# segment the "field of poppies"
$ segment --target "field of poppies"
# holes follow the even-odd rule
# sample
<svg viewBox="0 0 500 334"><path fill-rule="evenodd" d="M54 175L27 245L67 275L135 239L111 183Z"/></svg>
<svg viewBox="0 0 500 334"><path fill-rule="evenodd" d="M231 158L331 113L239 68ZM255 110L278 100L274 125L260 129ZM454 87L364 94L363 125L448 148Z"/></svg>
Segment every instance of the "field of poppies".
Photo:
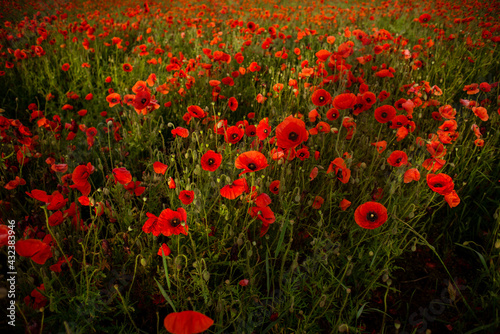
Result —
<svg viewBox="0 0 500 334"><path fill-rule="evenodd" d="M268 0L126 1L2 0L0 15L0 306L5 312L0 327L13 333L340 333L495 333L500 326L500 1L294 1Z"/></svg>

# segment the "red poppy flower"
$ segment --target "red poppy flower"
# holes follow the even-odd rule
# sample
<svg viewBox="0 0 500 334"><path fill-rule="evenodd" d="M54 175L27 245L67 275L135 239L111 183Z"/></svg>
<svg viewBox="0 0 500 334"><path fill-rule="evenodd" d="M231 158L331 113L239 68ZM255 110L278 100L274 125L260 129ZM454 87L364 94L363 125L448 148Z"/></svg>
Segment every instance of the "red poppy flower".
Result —
<svg viewBox="0 0 500 334"><path fill-rule="evenodd" d="M456 121L454 120L446 120L439 128L440 130L444 132L453 132L457 130L458 126Z"/></svg>
<svg viewBox="0 0 500 334"><path fill-rule="evenodd" d="M171 177L169 177L168 183L169 189L174 189L176 188L176 184L173 178Z"/></svg>
<svg viewBox="0 0 500 334"><path fill-rule="evenodd" d="M245 169L238 175L240 176L246 173L258 171L263 169L267 167L268 163L266 157L261 153L257 151L249 151L244 153L243 153L236 158L235 164L236 168L241 169Z"/></svg>
<svg viewBox="0 0 500 334"><path fill-rule="evenodd" d="M483 107L473 107L472 109L473 113L483 121L487 121L489 118L489 116L486 109Z"/></svg>
<svg viewBox="0 0 500 334"><path fill-rule="evenodd" d="M234 86L234 82L233 78L229 77L226 77L222 79L221 82L226 85L230 86Z"/></svg>
<svg viewBox="0 0 500 334"><path fill-rule="evenodd" d="M402 139L406 138L406 137L409 133L408 129L405 127L400 127L397 131L396 135L397 139L397 141L401 141Z"/></svg>
<svg viewBox="0 0 500 334"><path fill-rule="evenodd" d="M90 192L90 184L88 181L89 176L94 172L95 168L89 163L86 165L80 165L76 167L72 174L72 178L74 185L70 188L75 188L82 192L83 195L87 197Z"/></svg>
<svg viewBox="0 0 500 334"><path fill-rule="evenodd" d="M114 168L112 172L115 180L115 182L119 182L121 184L125 184L123 185L130 183L132 180L132 176L130 172L124 167L120 167L122 168Z"/></svg>
<svg viewBox="0 0 500 334"><path fill-rule="evenodd" d="M47 208L49 210L58 210L65 206L68 201L68 199L64 199L63 195L58 191L54 191L54 192L50 197L49 195L49 200Z"/></svg>
<svg viewBox="0 0 500 334"><path fill-rule="evenodd" d="M346 199L343 199L340 203L340 205L339 205L342 211L345 211L351 204L351 202Z"/></svg>
<svg viewBox="0 0 500 334"><path fill-rule="evenodd" d="M288 116L287 118L277 126L276 130L277 146L285 149L294 148L296 147L308 139L308 132L303 121L292 116Z"/></svg>
<svg viewBox="0 0 500 334"><path fill-rule="evenodd" d="M40 291L44 292L45 290L44 284L41 284L40 286L32 290L31 294L23 299L26 305L30 306L35 310L40 310L41 308L46 306L48 302L48 300Z"/></svg>
<svg viewBox="0 0 500 334"><path fill-rule="evenodd" d="M446 106L442 106L437 110L439 110L439 114L443 117L450 120L455 119L456 111L457 110L450 105L444 105Z"/></svg>
<svg viewBox="0 0 500 334"><path fill-rule="evenodd" d="M147 108L151 101L151 96L150 92L146 90L139 91L136 95L132 104L135 109L140 111L146 108Z"/></svg>
<svg viewBox="0 0 500 334"><path fill-rule="evenodd" d="M261 67L262 66L259 66L256 62L252 62L249 67L250 68L248 68L250 72L256 72L260 71Z"/></svg>
<svg viewBox="0 0 500 334"><path fill-rule="evenodd" d="M262 193L255 198L255 204L259 207L265 207L271 204L272 202L271 198L266 193Z"/></svg>
<svg viewBox="0 0 500 334"><path fill-rule="evenodd" d="M160 162L155 162L153 165L153 166L155 173L161 174L164 175L167 170L168 166L167 165Z"/></svg>
<svg viewBox="0 0 500 334"><path fill-rule="evenodd" d="M376 120L380 123L386 123L390 121L396 116L396 112L395 108L389 105L384 105L377 108L376 109L374 115Z"/></svg>
<svg viewBox="0 0 500 334"><path fill-rule="evenodd" d="M253 207L249 208L248 212L253 218L257 218L262 221L263 225L267 225L266 226L275 222L275 216L274 212L267 206L263 207L254 206L256 207Z"/></svg>
<svg viewBox="0 0 500 334"><path fill-rule="evenodd" d="M17 253L21 256L26 257L30 257L35 263L43 265L47 260L53 256L51 250L51 248L49 244L43 241L35 239L28 239L26 240L18 240L15 245L15 249Z"/></svg>
<svg viewBox="0 0 500 334"><path fill-rule="evenodd" d="M256 97L257 102L260 103L264 103L267 99L268 98L264 97L260 92Z"/></svg>
<svg viewBox="0 0 500 334"><path fill-rule="evenodd" d="M333 171L337 177L341 182L345 184L349 181L351 173L350 169L347 168L345 163L343 159L341 158L336 158L330 163L329 167L326 172L327 174L332 172Z"/></svg>
<svg viewBox="0 0 500 334"><path fill-rule="evenodd" d="M178 135L179 136L183 138L187 138L189 135L189 130L186 129L182 127L176 127L175 129L171 130L171 132L174 138Z"/></svg>
<svg viewBox="0 0 500 334"><path fill-rule="evenodd" d="M330 93L323 89L317 89L319 90L314 91L311 97L312 103L316 106L323 106L330 103L331 101L331 97Z"/></svg>
<svg viewBox="0 0 500 334"><path fill-rule="evenodd" d="M384 90L380 92L378 96L379 101L382 102L388 98L389 96L390 98L390 93Z"/></svg>
<svg viewBox="0 0 500 334"><path fill-rule="evenodd" d="M122 67L125 72L130 72L134 69L133 68L130 64L126 63L125 65L124 63Z"/></svg>
<svg viewBox="0 0 500 334"><path fill-rule="evenodd" d="M275 180L271 182L270 187L269 189L271 193L276 194L280 193L279 192L280 182L279 180Z"/></svg>
<svg viewBox="0 0 500 334"><path fill-rule="evenodd" d="M186 190L180 191L179 198L184 205L188 205L192 203L194 199L194 191Z"/></svg>
<svg viewBox="0 0 500 334"><path fill-rule="evenodd" d="M249 137L255 137L257 133L256 134L256 129L255 125L247 125L245 129L245 134Z"/></svg>
<svg viewBox="0 0 500 334"><path fill-rule="evenodd" d="M124 185L124 188L131 194L135 194L135 196L141 196L144 192L146 188L142 186L140 181L134 181L136 182L131 182L127 184Z"/></svg>
<svg viewBox="0 0 500 334"><path fill-rule="evenodd" d="M357 116L358 115L362 112L369 109L370 107L370 105L366 103L366 102L362 97L362 95L358 95L356 98L356 101L352 109L353 113L353 115Z"/></svg>
<svg viewBox="0 0 500 334"><path fill-rule="evenodd" d="M310 157L310 153L307 147L304 147L296 152L296 156L302 161L303 161L309 158Z"/></svg>
<svg viewBox="0 0 500 334"><path fill-rule="evenodd" d="M443 168L446 162L445 160L434 157L433 158L427 159L422 163L422 166L428 170L432 170L432 172L435 172L440 169Z"/></svg>
<svg viewBox="0 0 500 334"><path fill-rule="evenodd" d="M225 140L228 143L235 144L239 142L243 137L245 133L245 131L241 128L237 126L232 126L228 128L227 129L224 134Z"/></svg>
<svg viewBox="0 0 500 334"><path fill-rule="evenodd" d="M238 107L238 102L235 97L230 97L228 100L228 106L231 111L236 111Z"/></svg>
<svg viewBox="0 0 500 334"><path fill-rule="evenodd" d="M258 138L261 140L265 140L270 134L272 129L271 128L268 123L268 118L263 118L259 123L256 129L256 133Z"/></svg>
<svg viewBox="0 0 500 334"><path fill-rule="evenodd" d="M214 152L213 150L208 150L201 158L201 166L203 170L209 171L213 172L214 171L219 167L222 161L222 155L219 153Z"/></svg>
<svg viewBox="0 0 500 334"><path fill-rule="evenodd" d="M106 101L110 104L109 105L110 108L116 105L121 103L121 97L120 95L116 93L112 93L106 97Z"/></svg>
<svg viewBox="0 0 500 334"><path fill-rule="evenodd" d="M162 256L167 256L171 254L171 251L169 247L164 243L163 243L159 249L157 255Z"/></svg>
<svg viewBox="0 0 500 334"><path fill-rule="evenodd" d="M202 118L206 116L205 112L204 111L201 107L194 105L192 105L187 108L187 109L189 113L192 117L198 118Z"/></svg>
<svg viewBox="0 0 500 334"><path fill-rule="evenodd" d="M392 152L387 161L388 161L389 164L394 167L398 167L403 166L407 164L408 160L407 154L403 151L402 151L397 150Z"/></svg>
<svg viewBox="0 0 500 334"><path fill-rule="evenodd" d="M339 118L339 112L336 108L332 108L328 110L326 116L328 120L333 121Z"/></svg>
<svg viewBox="0 0 500 334"><path fill-rule="evenodd" d="M357 207L354 215L356 223L361 227L367 229L374 229L379 227L386 222L388 218L387 209L382 204L375 202L367 202Z"/></svg>
<svg viewBox="0 0 500 334"><path fill-rule="evenodd" d="M16 176L15 180L10 181L3 187L8 190L12 190L16 188L20 185L25 185L26 183L26 181L18 176Z"/></svg>
<svg viewBox="0 0 500 334"><path fill-rule="evenodd" d="M50 266L49 269L54 272L58 273L62 272L62 270L61 266L66 263L70 266L71 266L70 261L71 261L73 256L69 256L66 261L66 258L62 257L58 260L58 262L53 265Z"/></svg>
<svg viewBox="0 0 500 334"><path fill-rule="evenodd" d="M318 167L313 167L309 176L310 177L310 181L314 180L317 176L319 171Z"/></svg>
<svg viewBox="0 0 500 334"><path fill-rule="evenodd" d="M323 198L320 196L316 196L312 205L313 208L316 209L320 209L322 205L324 202L324 198Z"/></svg>
<svg viewBox="0 0 500 334"><path fill-rule="evenodd" d="M89 206L90 204L90 199L86 196L82 196L78 198L78 202L83 206ZM58 212L60 212L59 210Z"/></svg>
<svg viewBox="0 0 500 334"><path fill-rule="evenodd" d="M399 116L395 116L390 122L390 128L393 129L398 129L408 124L409 122L408 118L404 115L397 115Z"/></svg>
<svg viewBox="0 0 500 334"><path fill-rule="evenodd" d="M442 173L436 175L434 174L427 174L427 183L428 185L433 191L443 195L449 194L454 188L454 184L452 179L449 175Z"/></svg>
<svg viewBox="0 0 500 334"><path fill-rule="evenodd" d="M356 102L356 100L357 96L351 93L344 93L346 94L341 94L337 96L333 99L333 104L335 108L342 110L348 109L352 109L354 106Z"/></svg>
<svg viewBox="0 0 500 334"><path fill-rule="evenodd" d="M163 210L158 218L159 229L163 235L167 236L183 234L188 235L188 226L186 223L187 216L186 211L182 208L178 208L177 211L174 211L168 208L168 209Z"/></svg>
<svg viewBox="0 0 500 334"><path fill-rule="evenodd" d="M145 223L142 228L143 232L148 233L152 233L155 237L159 236L161 232L160 227L158 220L158 217L148 212L147 211L146 215L148 219Z"/></svg>
<svg viewBox="0 0 500 334"><path fill-rule="evenodd" d="M490 92L492 88L492 85L488 84L490 83L484 82L479 85L480 90L486 93Z"/></svg>
<svg viewBox="0 0 500 334"><path fill-rule="evenodd" d="M234 181L232 184L224 186L220 191L221 196L228 199L234 199L241 195L242 193L247 191L248 189L248 185L246 179L242 178Z"/></svg>
<svg viewBox="0 0 500 334"><path fill-rule="evenodd" d="M322 49L323 50L320 50L315 54L318 59L323 62L325 62L332 53L326 50Z"/></svg>
<svg viewBox="0 0 500 334"><path fill-rule="evenodd" d="M429 14L425 13L426 14L422 14L418 19L419 22L422 23L426 23L430 21L431 17Z"/></svg>
<svg viewBox="0 0 500 334"><path fill-rule="evenodd" d="M392 72L390 70L386 69L383 69L375 73L376 76L382 78L389 77L393 78L394 76Z"/></svg>
<svg viewBox="0 0 500 334"><path fill-rule="evenodd" d="M443 144L437 140L433 140L428 144L426 146L427 151L432 155L432 157L440 158L444 156L447 152L447 151Z"/></svg>
<svg viewBox="0 0 500 334"><path fill-rule="evenodd" d="M63 223L65 217L61 211L55 211L51 216L50 214L48 221L50 226L55 226L59 225Z"/></svg>
<svg viewBox="0 0 500 334"><path fill-rule="evenodd" d="M211 327L214 321L208 317L200 313L193 311L182 311L184 312L171 313L165 317L164 321L164 325L167 331L176 334L189 334L200 333L206 331L210 327Z"/></svg>
<svg viewBox="0 0 500 334"><path fill-rule="evenodd" d="M385 141L378 141L380 142L371 143L372 146L375 146L378 152L378 153L382 153L386 148L387 146L387 142Z"/></svg>
<svg viewBox="0 0 500 334"><path fill-rule="evenodd" d="M458 195L455 190L452 190L451 192L445 195L444 196L445 201L448 203L451 208L458 206L460 203L460 199Z"/></svg>
<svg viewBox="0 0 500 334"><path fill-rule="evenodd" d="M71 66L67 63L66 63L62 65L62 70L64 71L68 71L70 67Z"/></svg>
<svg viewBox="0 0 500 334"><path fill-rule="evenodd" d="M282 159L285 155L285 151L281 148L274 148L269 152L273 160L278 160ZM275 138L277 137L272 137L270 141L271 145L275 143Z"/></svg>
<svg viewBox="0 0 500 334"><path fill-rule="evenodd" d="M321 118L321 116L318 112L317 109L314 109L312 110L308 113L309 121L313 123L316 122L316 121L318 117Z"/></svg>
<svg viewBox="0 0 500 334"><path fill-rule="evenodd" d="M1 248L8 245L9 234L10 228L6 225L0 224L0 248Z"/></svg>
<svg viewBox="0 0 500 334"><path fill-rule="evenodd" d="M404 175L404 183L409 183L412 181L416 181L420 180L420 174L417 168L412 168L408 170L407 170Z"/></svg>
<svg viewBox="0 0 500 334"><path fill-rule="evenodd" d="M372 105L376 102L376 98L377 98L375 94L369 91L363 93L362 98L366 103L367 104L371 106Z"/></svg>

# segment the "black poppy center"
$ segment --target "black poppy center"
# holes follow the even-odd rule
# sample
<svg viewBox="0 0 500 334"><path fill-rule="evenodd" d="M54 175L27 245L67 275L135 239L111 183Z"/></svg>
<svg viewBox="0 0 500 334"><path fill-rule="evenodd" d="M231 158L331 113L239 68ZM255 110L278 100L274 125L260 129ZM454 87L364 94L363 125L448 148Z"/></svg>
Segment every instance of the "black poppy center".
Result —
<svg viewBox="0 0 500 334"><path fill-rule="evenodd" d="M148 99L144 98L142 99L141 100L141 104L144 104L148 101L146 100Z"/></svg>
<svg viewBox="0 0 500 334"><path fill-rule="evenodd" d="M385 112L384 112L380 115L384 118L385 118L389 115Z"/></svg>
<svg viewBox="0 0 500 334"><path fill-rule="evenodd" d="M325 99L325 97L323 96L321 96L318 98L320 102L323 102Z"/></svg>
<svg viewBox="0 0 500 334"><path fill-rule="evenodd" d="M298 138L298 134L295 132L291 132L288 137L288 139L292 141L296 141Z"/></svg>
<svg viewBox="0 0 500 334"><path fill-rule="evenodd" d="M210 165L213 165L215 162L215 160L211 158L208 160L208 164Z"/></svg>
<svg viewBox="0 0 500 334"><path fill-rule="evenodd" d="M253 171L256 170L257 166L256 167L255 163L250 163L249 165L248 163L248 168Z"/></svg>
<svg viewBox="0 0 500 334"><path fill-rule="evenodd" d="M339 168L336 174L336 176L340 179L344 178L343 177L342 169Z"/></svg>
<svg viewBox="0 0 500 334"><path fill-rule="evenodd" d="M371 103L371 98L366 98L366 102Z"/></svg>
<svg viewBox="0 0 500 334"><path fill-rule="evenodd" d="M446 127L445 126L444 131L449 131L449 129L450 128Z"/></svg>
<svg viewBox="0 0 500 334"><path fill-rule="evenodd" d="M175 227L179 226L181 222L178 218L175 218L171 220L171 226L175 228Z"/></svg>
<svg viewBox="0 0 500 334"><path fill-rule="evenodd" d="M363 107L363 104L355 104L354 106L354 110L356 110Z"/></svg>
<svg viewBox="0 0 500 334"><path fill-rule="evenodd" d="M233 140L237 139L238 135L235 133L231 135L231 137Z"/></svg>
<svg viewBox="0 0 500 334"><path fill-rule="evenodd" d="M400 164L402 160L401 156L400 158L396 159L395 163L396 161L396 164Z"/></svg>
<svg viewBox="0 0 500 334"><path fill-rule="evenodd" d="M435 186L434 187L438 188L443 187L442 184L438 183L437 183L433 185Z"/></svg>
<svg viewBox="0 0 500 334"><path fill-rule="evenodd" d="M263 131L266 135L268 133L268 129L264 129Z"/></svg>
<svg viewBox="0 0 500 334"><path fill-rule="evenodd" d="M369 212L368 212L366 217L368 221L372 222L372 223L376 221L378 218L378 216L376 212L371 211Z"/></svg>

